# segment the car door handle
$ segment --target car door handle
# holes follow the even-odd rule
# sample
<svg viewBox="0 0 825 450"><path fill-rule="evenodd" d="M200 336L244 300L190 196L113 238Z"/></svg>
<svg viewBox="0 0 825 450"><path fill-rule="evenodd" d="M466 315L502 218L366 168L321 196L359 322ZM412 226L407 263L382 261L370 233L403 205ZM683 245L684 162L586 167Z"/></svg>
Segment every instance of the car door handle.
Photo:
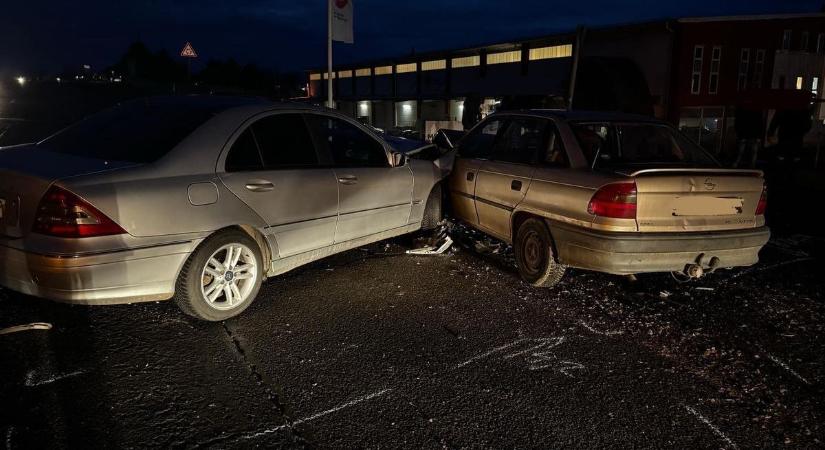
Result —
<svg viewBox="0 0 825 450"><path fill-rule="evenodd" d="M468 172L466 176L467 181L473 181L475 176L475 173L473 172Z"/></svg>
<svg viewBox="0 0 825 450"><path fill-rule="evenodd" d="M338 182L345 185L352 185L357 184L358 180L357 176L351 175L347 175L338 178Z"/></svg>
<svg viewBox="0 0 825 450"><path fill-rule="evenodd" d="M518 180L513 180L511 183L511 189L515 191L521 191L522 186L522 182Z"/></svg>
<svg viewBox="0 0 825 450"><path fill-rule="evenodd" d="M265 180L249 180L245 185L246 189L253 192L267 192L272 191L276 188L273 183Z"/></svg>

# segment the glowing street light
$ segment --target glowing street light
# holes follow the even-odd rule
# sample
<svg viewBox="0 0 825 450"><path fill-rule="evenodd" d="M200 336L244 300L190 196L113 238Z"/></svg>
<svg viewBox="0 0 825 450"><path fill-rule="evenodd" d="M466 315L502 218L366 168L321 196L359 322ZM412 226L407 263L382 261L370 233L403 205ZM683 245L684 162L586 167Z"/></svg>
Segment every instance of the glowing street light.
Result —
<svg viewBox="0 0 825 450"><path fill-rule="evenodd" d="M26 84L27 80L26 78L22 76L18 76L16 79L17 83L21 86L23 86Z"/></svg>

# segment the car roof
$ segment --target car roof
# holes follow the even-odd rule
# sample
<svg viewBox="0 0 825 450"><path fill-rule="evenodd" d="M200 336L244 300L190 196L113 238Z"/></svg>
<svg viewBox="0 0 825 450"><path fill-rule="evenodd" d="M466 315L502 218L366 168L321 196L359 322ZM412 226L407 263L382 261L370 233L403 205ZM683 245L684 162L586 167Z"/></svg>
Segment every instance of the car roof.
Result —
<svg viewBox="0 0 825 450"><path fill-rule="evenodd" d="M607 111L565 110L559 109L528 109L526 110L508 110L495 113L496 114L524 114L541 116L566 121L585 121L608 122L619 122L623 121L638 122L665 123L660 120L653 117L635 114Z"/></svg>
<svg viewBox="0 0 825 450"><path fill-rule="evenodd" d="M124 104L135 102L143 102L154 105L176 107L188 107L209 109L217 113L237 108L258 110L263 111L280 109L330 111L326 108L299 102L275 102L262 97L219 95L181 95L175 96L168 95L164 96L154 96L139 98L122 102Z"/></svg>

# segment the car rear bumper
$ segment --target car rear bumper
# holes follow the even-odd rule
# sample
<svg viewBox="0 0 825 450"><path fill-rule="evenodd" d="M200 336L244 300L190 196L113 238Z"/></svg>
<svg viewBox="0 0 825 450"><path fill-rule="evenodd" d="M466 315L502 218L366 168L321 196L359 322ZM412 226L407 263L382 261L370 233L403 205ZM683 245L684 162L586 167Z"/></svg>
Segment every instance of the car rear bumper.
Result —
<svg viewBox="0 0 825 450"><path fill-rule="evenodd" d="M180 268L192 250L189 242L112 252L78 255L40 255L14 248L0 245L0 285L17 292L67 303L94 305L117 304L166 300L174 295L176 277Z"/></svg>
<svg viewBox="0 0 825 450"><path fill-rule="evenodd" d="M616 274L681 271L688 265L698 263L707 269L712 258L716 257L719 261L717 268L728 268L754 265L758 260L758 253L769 240L770 232L767 227L742 230L693 233L622 233L594 231L552 221L550 227L560 262L569 266Z"/></svg>

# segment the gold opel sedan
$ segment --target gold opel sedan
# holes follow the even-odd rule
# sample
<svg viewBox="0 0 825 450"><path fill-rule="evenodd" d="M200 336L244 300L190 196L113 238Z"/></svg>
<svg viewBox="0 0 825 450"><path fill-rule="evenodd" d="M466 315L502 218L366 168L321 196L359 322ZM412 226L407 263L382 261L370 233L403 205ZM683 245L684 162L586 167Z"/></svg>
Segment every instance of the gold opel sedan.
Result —
<svg viewBox="0 0 825 450"><path fill-rule="evenodd" d="M492 114L455 143L456 155L448 185L453 216L470 226L513 245L519 271L524 280L536 286L552 286L562 278L567 266L615 274L634 274L650 272L671 272L695 279L718 269L754 265L770 234L765 222L766 196L762 171L725 169L715 159L668 124L649 118L623 114L542 110ZM441 146L454 147L444 134L436 142Z"/></svg>

